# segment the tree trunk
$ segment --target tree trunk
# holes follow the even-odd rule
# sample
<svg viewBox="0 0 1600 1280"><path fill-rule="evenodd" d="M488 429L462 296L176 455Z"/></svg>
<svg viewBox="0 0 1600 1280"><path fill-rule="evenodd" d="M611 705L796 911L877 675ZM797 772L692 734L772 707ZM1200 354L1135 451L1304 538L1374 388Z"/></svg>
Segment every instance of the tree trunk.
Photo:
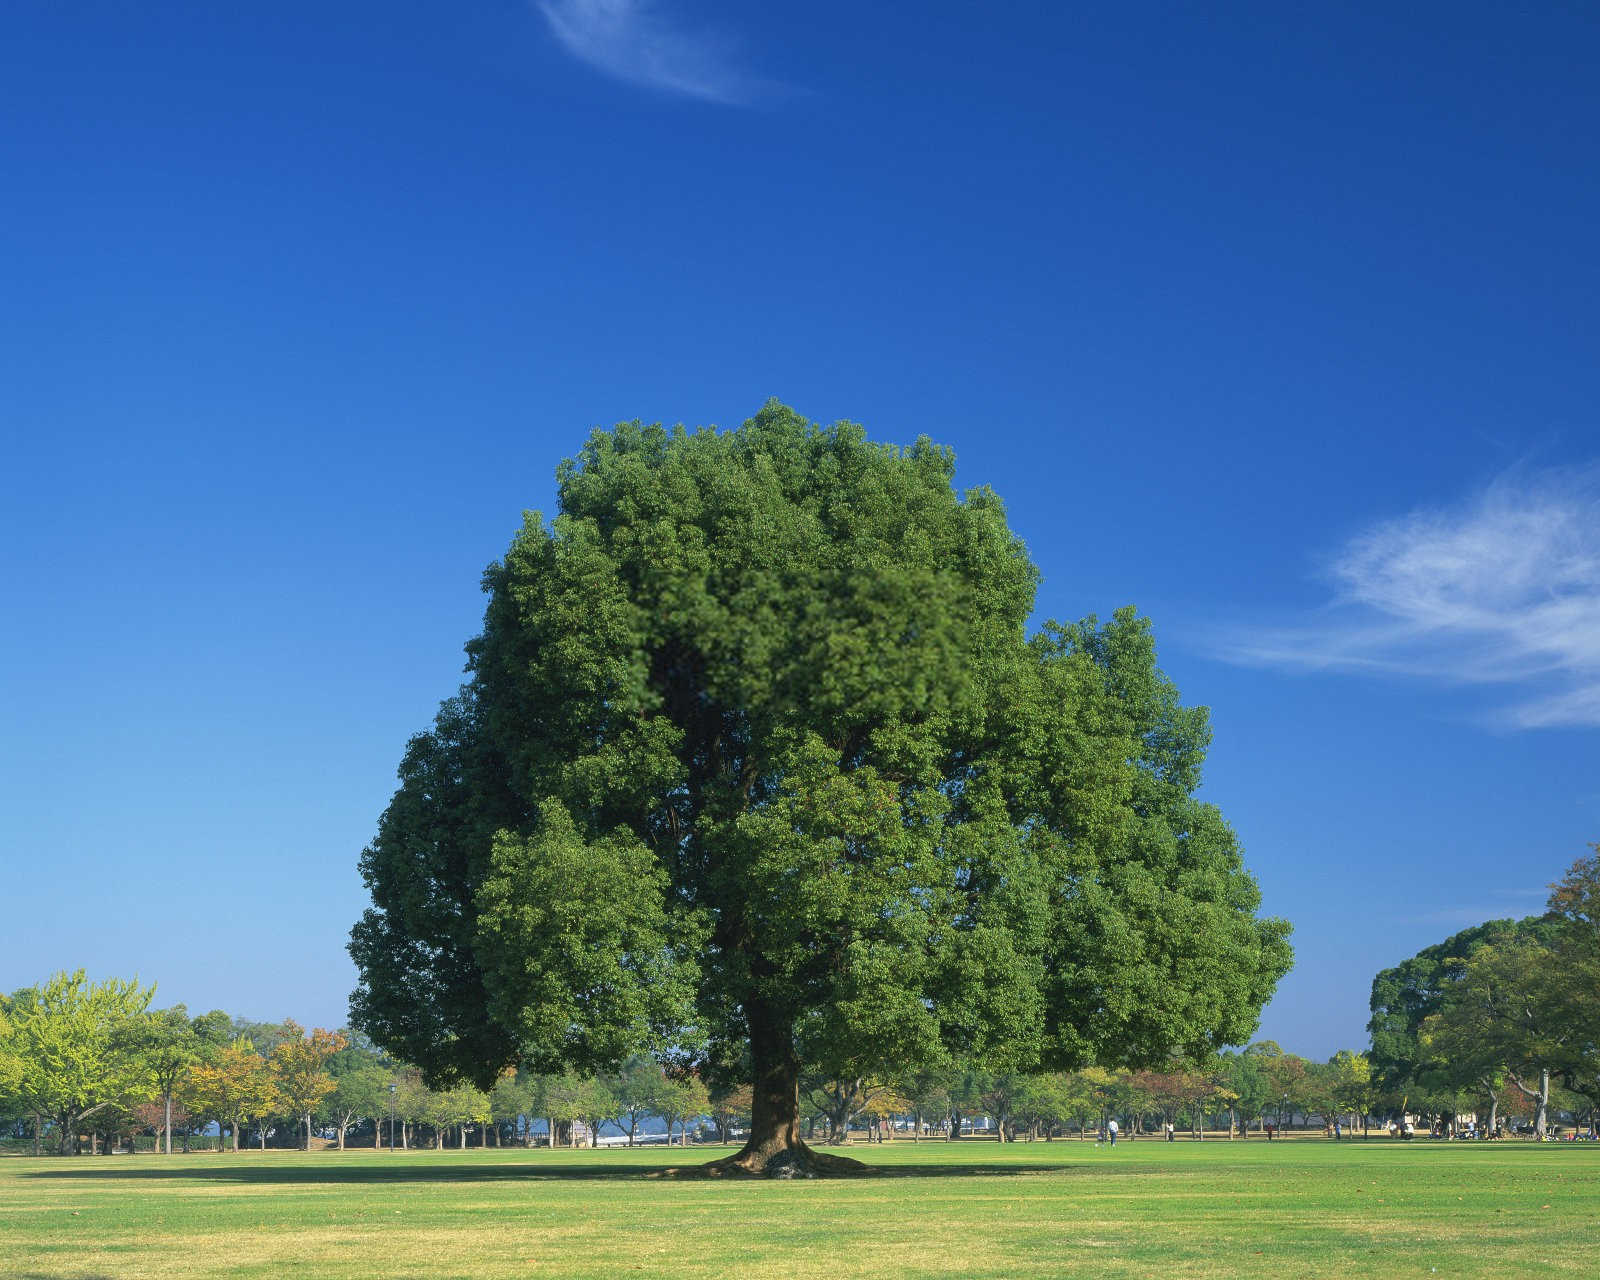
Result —
<svg viewBox="0 0 1600 1280"><path fill-rule="evenodd" d="M172 1101L171 1095L168 1091L164 1096L164 1113L163 1136L164 1154L168 1156L172 1155L171 1146L171 1123Z"/></svg>
<svg viewBox="0 0 1600 1280"><path fill-rule="evenodd" d="M867 1167L850 1158L817 1152L803 1143L799 1131L799 1063L794 1050L791 1023L763 1001L752 998L746 1005L754 1079L751 1126L748 1141L738 1152L705 1165L705 1172L712 1175L752 1175L779 1178L841 1176L867 1172Z"/></svg>
<svg viewBox="0 0 1600 1280"><path fill-rule="evenodd" d="M304 1115L305 1137L305 1143L304 1150L309 1152L310 1148L311 1132L311 1114L309 1111Z"/></svg>
<svg viewBox="0 0 1600 1280"><path fill-rule="evenodd" d="M341 1123L338 1127L338 1150L342 1151L346 1150L346 1138L347 1124Z"/></svg>

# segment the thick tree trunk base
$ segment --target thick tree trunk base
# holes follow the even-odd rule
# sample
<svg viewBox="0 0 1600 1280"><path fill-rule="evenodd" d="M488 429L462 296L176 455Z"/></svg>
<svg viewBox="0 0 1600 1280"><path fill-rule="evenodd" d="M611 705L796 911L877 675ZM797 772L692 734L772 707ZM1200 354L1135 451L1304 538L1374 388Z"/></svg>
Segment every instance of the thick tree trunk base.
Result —
<svg viewBox="0 0 1600 1280"><path fill-rule="evenodd" d="M735 1153L685 1172L692 1172L704 1177L756 1177L774 1179L808 1179L875 1176L879 1171L853 1158L818 1151L800 1141L790 1145L747 1145Z"/></svg>

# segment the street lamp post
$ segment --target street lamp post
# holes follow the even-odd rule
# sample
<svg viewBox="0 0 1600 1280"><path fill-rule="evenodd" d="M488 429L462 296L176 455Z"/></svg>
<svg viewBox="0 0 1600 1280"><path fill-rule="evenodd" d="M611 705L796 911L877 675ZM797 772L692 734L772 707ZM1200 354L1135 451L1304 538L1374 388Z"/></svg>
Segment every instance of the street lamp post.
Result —
<svg viewBox="0 0 1600 1280"><path fill-rule="evenodd" d="M390 1117L390 1148L391 1152L395 1150L395 1097L397 1089L396 1083L391 1081L388 1086Z"/></svg>

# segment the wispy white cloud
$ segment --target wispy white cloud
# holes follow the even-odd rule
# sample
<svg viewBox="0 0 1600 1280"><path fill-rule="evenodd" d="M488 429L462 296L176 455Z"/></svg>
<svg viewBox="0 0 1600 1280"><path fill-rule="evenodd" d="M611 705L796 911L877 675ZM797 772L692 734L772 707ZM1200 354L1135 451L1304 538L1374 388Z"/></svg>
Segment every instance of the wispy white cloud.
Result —
<svg viewBox="0 0 1600 1280"><path fill-rule="evenodd" d="M570 54L619 80L723 104L748 104L763 90L763 82L741 70L739 51L734 41L720 32L693 29L649 0L535 0L556 39Z"/></svg>
<svg viewBox="0 0 1600 1280"><path fill-rule="evenodd" d="M1498 718L1512 727L1600 726L1600 466L1572 470L1513 470L1455 508L1421 511L1377 525L1349 542L1329 565L1335 594L1318 614L1297 624L1232 633L1218 646L1219 656L1241 663L1303 669L1384 672L1464 684L1504 684L1518 691Z"/></svg>

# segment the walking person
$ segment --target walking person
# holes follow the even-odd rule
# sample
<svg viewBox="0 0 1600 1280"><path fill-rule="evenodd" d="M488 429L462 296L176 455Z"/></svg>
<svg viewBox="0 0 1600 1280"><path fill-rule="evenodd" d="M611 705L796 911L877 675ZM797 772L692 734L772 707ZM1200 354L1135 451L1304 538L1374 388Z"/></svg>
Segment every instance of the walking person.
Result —
<svg viewBox="0 0 1600 1280"><path fill-rule="evenodd" d="M1109 1145L1114 1148L1116 1144L1118 1133L1118 1122L1113 1118L1108 1121L1107 1129Z"/></svg>

